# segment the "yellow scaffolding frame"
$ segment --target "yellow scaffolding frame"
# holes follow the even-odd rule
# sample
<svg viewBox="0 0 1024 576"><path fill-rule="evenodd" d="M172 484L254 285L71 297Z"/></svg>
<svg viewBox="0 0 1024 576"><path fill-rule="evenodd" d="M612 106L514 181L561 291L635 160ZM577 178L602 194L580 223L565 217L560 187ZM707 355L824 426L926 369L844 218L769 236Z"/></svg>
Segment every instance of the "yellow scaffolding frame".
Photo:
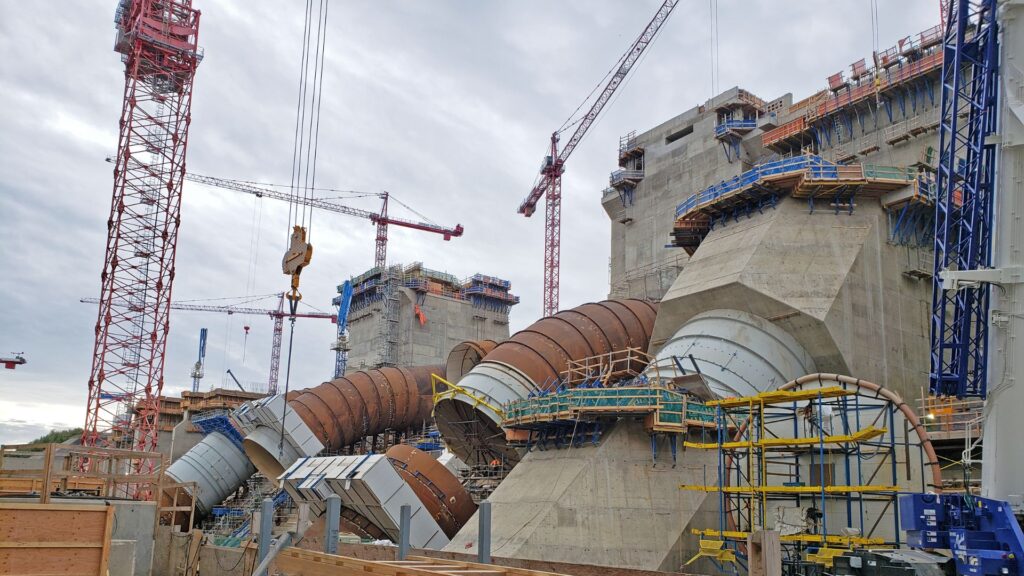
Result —
<svg viewBox="0 0 1024 576"><path fill-rule="evenodd" d="M684 442L684 448L719 451L719 477L717 485L679 485L681 490L719 494L723 526L718 529L692 529L692 533L718 548L718 541L745 541L750 532L726 529L724 519L735 513L746 514L748 523L764 526L770 497L820 495L822 513L827 513L824 501L826 496L861 495L872 495L894 499L901 488L893 484L870 483L874 475L864 484L851 482L849 465L846 485L831 485L822 468L818 480L807 486L801 482L768 484L770 478L781 473L772 470L787 453L798 460L789 466L799 466L800 457L820 455L820 466L824 466L826 454L845 453L843 449L867 443L877 450L892 450L893 436L889 435L889 448L883 439L890 431L891 426L859 425L851 426L846 422L848 398L857 394L840 386L772 391L748 396L707 401L705 405L716 409L717 442ZM833 558L854 546L884 546L888 543L882 538L859 535L830 534L824 521L822 534L795 534L781 536L781 542L797 545L822 545L817 553L807 555L807 560L831 567ZM768 431L766 424L784 421L790 413L795 420L803 416L817 428L818 436L777 437ZM835 435L830 427L827 431L823 414L825 404L840 405L844 426L843 433ZM892 405L869 404L868 409L875 410L892 412ZM734 473L740 476L736 485L728 485L725 477ZM712 556L710 545L708 551L695 557ZM863 409L856 398L854 411ZM831 421L831 405L827 410ZM731 462L726 464L726 452ZM895 460L888 465L895 467Z"/></svg>
<svg viewBox="0 0 1024 576"><path fill-rule="evenodd" d="M498 417L503 419L505 413L502 408L491 403L488 399L474 394L468 390L455 384L450 382L436 374L431 374L432 400L435 408L439 401L455 398L461 396L469 399L471 404L474 408L481 405L493 411ZM443 390L438 391L438 383L448 388Z"/></svg>

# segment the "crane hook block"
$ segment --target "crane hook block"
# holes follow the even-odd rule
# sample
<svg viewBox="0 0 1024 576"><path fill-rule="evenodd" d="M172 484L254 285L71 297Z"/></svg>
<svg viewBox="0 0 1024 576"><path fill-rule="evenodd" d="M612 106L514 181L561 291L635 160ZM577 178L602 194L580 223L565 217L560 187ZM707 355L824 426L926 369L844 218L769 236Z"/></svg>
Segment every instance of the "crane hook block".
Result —
<svg viewBox="0 0 1024 576"><path fill-rule="evenodd" d="M296 225L293 229L290 239L290 243L282 261L282 270L284 274L291 276L291 292L287 299L295 301L300 300L301 296L298 291L299 283L299 276L304 268L310 263L313 251L312 245L306 242L306 228Z"/></svg>

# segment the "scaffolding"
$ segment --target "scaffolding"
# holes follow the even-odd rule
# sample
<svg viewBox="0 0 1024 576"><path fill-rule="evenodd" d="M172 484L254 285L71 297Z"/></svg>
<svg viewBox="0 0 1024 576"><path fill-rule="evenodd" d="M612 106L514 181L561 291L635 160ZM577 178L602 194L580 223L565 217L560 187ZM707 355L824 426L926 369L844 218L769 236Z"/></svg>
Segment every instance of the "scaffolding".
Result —
<svg viewBox="0 0 1024 576"><path fill-rule="evenodd" d="M900 546L897 494L913 482L910 464L915 448L923 469L924 451L920 444L911 444L910 430L903 422L899 406L883 398L862 395L840 386L807 386L744 397L710 401L704 405L713 412L714 440L709 442L684 442L684 448L717 451L717 483L712 485L681 485L681 489L717 495L719 507L718 525L691 530L715 549L731 549L740 563L746 558L743 544L751 533L763 529L778 530L786 555L787 573L800 574L807 563L830 565L832 557L857 546ZM901 483L900 470L905 464L907 477ZM922 475L919 490L926 490Z"/></svg>
<svg viewBox="0 0 1024 576"><path fill-rule="evenodd" d="M801 149L810 144L819 150L825 147L841 147L846 138L852 138L855 120L863 129L868 120L877 126L878 115L884 114L891 126L885 131L888 143L895 144L938 127L937 117L917 120L919 107L936 104L936 77L942 66L942 27L935 26L915 36L902 39L894 46L873 54L873 67L862 58L851 65L849 79L841 71L828 77L828 88L790 107L790 113L803 112L787 122L762 134L762 146L778 152L788 152Z"/></svg>
<svg viewBox="0 0 1024 576"><path fill-rule="evenodd" d="M405 288L413 291L416 305L423 305L428 295L469 302L475 307L508 315L511 307L519 303L520 298L510 293L511 283L507 280L478 273L462 280L449 273L425 268L421 262L415 262L405 267L374 268L352 279L353 293L350 312L357 312L381 301L385 310L397 309L398 289Z"/></svg>
<svg viewBox="0 0 1024 576"><path fill-rule="evenodd" d="M707 234L717 226L721 226L776 206L780 198L786 195L807 201L809 211L813 213L818 201L825 200L837 215L841 211L852 213L857 199L863 197L880 199L884 194L915 185L918 180L918 172L911 168L862 164L836 164L811 153L758 164L739 175L695 193L677 206L673 234L676 246L684 248L691 256Z"/></svg>
<svg viewBox="0 0 1024 576"><path fill-rule="evenodd" d="M560 379L520 400L503 405L501 411L503 429L510 444L543 450L549 448L576 447L588 442L596 446L604 432L619 418L640 418L651 439L652 459L657 462L657 439L660 434L667 437L674 466L677 456L677 438L688 433L692 429L714 429L713 411L683 387L702 380L699 374L686 374L677 367L658 368L650 378L642 372L653 361L650 356L635 347L570 362Z"/></svg>

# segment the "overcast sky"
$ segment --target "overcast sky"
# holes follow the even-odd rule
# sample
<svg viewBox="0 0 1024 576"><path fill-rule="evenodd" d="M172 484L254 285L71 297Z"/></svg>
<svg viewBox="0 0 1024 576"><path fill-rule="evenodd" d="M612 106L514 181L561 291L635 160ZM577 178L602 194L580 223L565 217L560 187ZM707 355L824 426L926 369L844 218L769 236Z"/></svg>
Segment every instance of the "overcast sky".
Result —
<svg viewBox="0 0 1024 576"><path fill-rule="evenodd" d="M461 277L477 272L508 278L523 302L512 310L513 331L537 319L541 309L543 207L529 220L515 211L532 184L549 137L607 71L656 11L659 0L332 0L331 4L317 181L325 187L390 193L440 224L465 226L465 236L446 243L437 236L391 228L389 263L418 261ZM29 364L0 372L0 443L27 441L54 427L82 426L96 311L77 299L98 295L112 183L112 166L103 159L116 152L124 67L113 50L115 0L0 1L0 356L23 351ZM304 1L296 0L194 0L202 14L200 40L206 54L196 77L187 167L196 174L279 183L289 180ZM617 137L631 130L645 130L708 99L712 94L710 2L682 0L634 74L570 161L563 182L561 307L604 298L608 290L609 225L598 199L616 162ZM719 90L738 85L768 100L790 91L799 99L823 87L827 76L872 52L870 0L719 0ZM279 268L287 227L287 204L185 183L174 292L176 301L274 293L288 286ZM227 367L245 381L266 381L272 328L270 319L174 311L167 351L165 392L188 389L201 326L210 330L204 388L222 384ZM338 283L373 266L373 228L370 222L333 214L317 214L311 231L316 255L302 277L304 301L327 311ZM333 371L333 324L307 319L297 324L292 387L308 387L322 382ZM881 0L878 28L882 48L938 22L937 0Z"/></svg>

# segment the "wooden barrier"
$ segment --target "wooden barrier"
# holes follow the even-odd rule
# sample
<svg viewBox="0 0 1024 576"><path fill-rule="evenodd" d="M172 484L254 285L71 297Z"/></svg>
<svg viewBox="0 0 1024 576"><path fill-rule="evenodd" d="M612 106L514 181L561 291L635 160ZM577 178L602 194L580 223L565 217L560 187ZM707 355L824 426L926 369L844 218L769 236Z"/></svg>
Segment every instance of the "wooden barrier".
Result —
<svg viewBox="0 0 1024 576"><path fill-rule="evenodd" d="M107 576L114 511L113 506L95 505L25 503L0 503L0 574L15 576L37 576L55 574L66 576Z"/></svg>
<svg viewBox="0 0 1024 576"><path fill-rule="evenodd" d="M73 494L103 498L129 498L139 500L153 500L162 477L163 465L161 454L156 453L61 444L0 445L0 495L37 495L42 503L48 503L52 493ZM31 457L41 455L39 468L13 468L5 465L16 458ZM143 469L147 473L137 473Z"/></svg>
<svg viewBox="0 0 1024 576"><path fill-rule="evenodd" d="M286 548L275 560L276 570L289 576L361 576L368 574L384 576L490 576L561 576L555 573L516 568L492 564L484 564L415 556L403 561L373 561L309 551L293 548Z"/></svg>

